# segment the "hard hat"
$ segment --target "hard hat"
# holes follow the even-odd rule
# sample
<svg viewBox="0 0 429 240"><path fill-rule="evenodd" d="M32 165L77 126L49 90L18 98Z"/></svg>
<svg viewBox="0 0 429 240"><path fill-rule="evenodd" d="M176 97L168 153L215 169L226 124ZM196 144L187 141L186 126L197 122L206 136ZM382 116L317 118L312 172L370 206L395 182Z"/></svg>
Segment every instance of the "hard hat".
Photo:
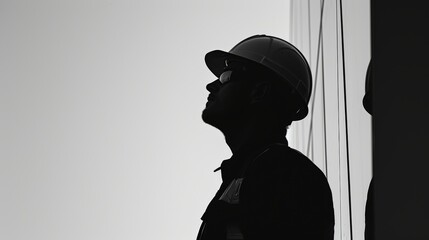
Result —
<svg viewBox="0 0 429 240"><path fill-rule="evenodd" d="M238 61L252 63L256 64L275 73L281 81L293 89L292 93L297 99L297 111L293 120L302 120L308 113L308 103L311 95L312 87L312 79L310 67L302 53L294 46L290 43L282 39L276 37L265 35L255 35L241 41L228 52L217 50L212 51L206 54L205 59L206 64L213 74L219 77L224 70L226 61Z"/></svg>
<svg viewBox="0 0 429 240"><path fill-rule="evenodd" d="M365 83L365 94L363 100L363 105L365 109L368 113L372 115L372 88L373 83L372 68L372 61L370 61L367 69Z"/></svg>

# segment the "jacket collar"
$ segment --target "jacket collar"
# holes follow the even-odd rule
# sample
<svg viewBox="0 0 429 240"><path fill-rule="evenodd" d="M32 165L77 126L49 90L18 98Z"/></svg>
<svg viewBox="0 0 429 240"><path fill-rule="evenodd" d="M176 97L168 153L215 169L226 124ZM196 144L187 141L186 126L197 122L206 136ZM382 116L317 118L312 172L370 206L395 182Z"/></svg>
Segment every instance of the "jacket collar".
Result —
<svg viewBox="0 0 429 240"><path fill-rule="evenodd" d="M214 172L221 170L222 179L225 183L225 181L230 181L234 178L239 176L244 165L252 161L271 146L275 144L279 144L288 145L286 138L285 138L275 141L257 146L252 146L241 149L241 151L235 154L229 159L222 161L221 166L214 170Z"/></svg>

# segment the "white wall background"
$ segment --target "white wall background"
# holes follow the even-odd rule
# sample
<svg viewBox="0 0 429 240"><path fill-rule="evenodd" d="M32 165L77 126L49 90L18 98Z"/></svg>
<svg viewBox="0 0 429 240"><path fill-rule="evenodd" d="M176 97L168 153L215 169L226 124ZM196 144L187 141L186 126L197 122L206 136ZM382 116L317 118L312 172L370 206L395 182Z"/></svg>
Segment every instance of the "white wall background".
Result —
<svg viewBox="0 0 429 240"><path fill-rule="evenodd" d="M310 157L326 174L333 193L336 225L335 230L335 240L358 239L364 239L364 217L367 191L372 174L371 147L371 117L363 108L362 99L365 93L365 76L370 57L370 1L338 0L303 1L291 0L291 42L301 49L309 61L312 69L314 89L309 109L312 113L303 121L294 124L293 133L295 146Z"/></svg>
<svg viewBox="0 0 429 240"><path fill-rule="evenodd" d="M200 223L199 218L220 183L219 175L211 172L222 160L230 155L218 131L202 123L200 116L206 100L205 84L214 79L203 62L204 53L217 48L228 50L239 41L253 34L266 33L289 39L289 1L275 0L268 2L254 0L216 1L184 0L180 1L82 0L65 1L47 0L0 0L0 239L16 240L157 239L194 239Z"/></svg>

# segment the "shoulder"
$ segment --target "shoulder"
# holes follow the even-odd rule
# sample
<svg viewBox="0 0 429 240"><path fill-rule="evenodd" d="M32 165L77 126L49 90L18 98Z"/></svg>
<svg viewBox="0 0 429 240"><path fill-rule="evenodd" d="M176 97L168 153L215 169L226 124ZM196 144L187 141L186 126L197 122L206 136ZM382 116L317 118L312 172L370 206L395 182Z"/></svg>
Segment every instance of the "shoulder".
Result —
<svg viewBox="0 0 429 240"><path fill-rule="evenodd" d="M273 165L277 167L283 168L287 168L291 169L292 168L296 170L302 169L315 170L319 170L320 171L318 167L306 156L297 150L289 147L289 146L281 144L275 144L270 146L267 150L256 159L256 163L264 165Z"/></svg>
<svg viewBox="0 0 429 240"><path fill-rule="evenodd" d="M284 178L306 179L308 181L315 180L324 182L326 178L323 172L306 156L297 150L293 149L286 145L276 144L269 147L265 152L255 159L252 169L253 172L257 172L264 175L270 175L271 177Z"/></svg>

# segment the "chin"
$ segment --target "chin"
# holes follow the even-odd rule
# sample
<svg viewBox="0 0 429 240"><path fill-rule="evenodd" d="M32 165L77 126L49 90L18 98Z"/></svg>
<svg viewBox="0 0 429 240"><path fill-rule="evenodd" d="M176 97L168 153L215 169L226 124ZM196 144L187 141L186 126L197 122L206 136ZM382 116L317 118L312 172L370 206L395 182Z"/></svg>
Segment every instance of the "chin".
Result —
<svg viewBox="0 0 429 240"><path fill-rule="evenodd" d="M213 116L211 115L209 110L207 110L207 108L202 111L202 116L201 116L203 121L206 123L211 125L213 121L211 120L213 120Z"/></svg>
<svg viewBox="0 0 429 240"><path fill-rule="evenodd" d="M205 123L210 125L214 127L219 129L220 126L219 121L219 117L214 115L211 111L206 108L202 112L202 119Z"/></svg>

